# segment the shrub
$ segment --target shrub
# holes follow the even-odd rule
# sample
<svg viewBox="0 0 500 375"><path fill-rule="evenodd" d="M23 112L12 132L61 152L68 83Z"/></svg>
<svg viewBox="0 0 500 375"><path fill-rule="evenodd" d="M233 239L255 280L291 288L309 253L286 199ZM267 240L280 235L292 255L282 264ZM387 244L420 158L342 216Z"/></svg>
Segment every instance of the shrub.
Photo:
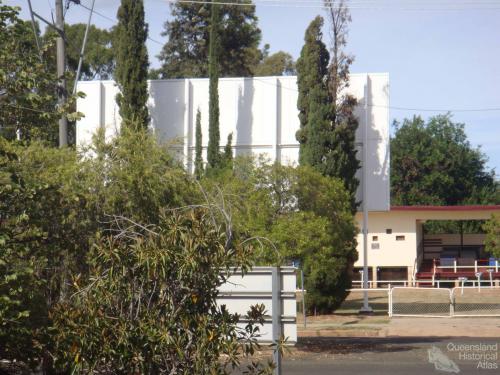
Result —
<svg viewBox="0 0 500 375"><path fill-rule="evenodd" d="M489 253L495 258L500 259L500 215L492 215L492 217L484 224L483 228L486 233L485 246L485 250Z"/></svg>
<svg viewBox="0 0 500 375"><path fill-rule="evenodd" d="M353 264L357 257L355 236L357 232L352 213L350 196L340 180L325 176L309 167L294 168L277 164L269 164L262 160L236 158L233 171L226 171L222 174L202 181L205 187L221 200L221 204L228 204L232 209L235 230L244 233L262 238L260 251L255 252L254 260L257 265L289 264L293 261L299 261L305 273L305 286L308 290L307 307L310 312L328 313L336 309L345 298L351 285L351 272Z"/></svg>
<svg viewBox="0 0 500 375"><path fill-rule="evenodd" d="M256 325L263 322L263 306L254 307L248 315L249 322L245 329L237 329L238 316L231 314L222 306L216 305L217 289L231 273L235 266L241 266L245 271L249 266L250 245L243 246L233 237L227 226L214 222L214 213L211 209L200 208L162 216L158 225L142 226L127 220L120 227L129 228L115 235L102 237L89 256L90 271L87 278L74 277L73 297L58 306L55 312L58 348L57 357L63 370L71 363L72 371L80 373L98 372L155 374L162 373L191 374L223 374L228 367L238 366L241 353L252 355L259 330Z"/></svg>

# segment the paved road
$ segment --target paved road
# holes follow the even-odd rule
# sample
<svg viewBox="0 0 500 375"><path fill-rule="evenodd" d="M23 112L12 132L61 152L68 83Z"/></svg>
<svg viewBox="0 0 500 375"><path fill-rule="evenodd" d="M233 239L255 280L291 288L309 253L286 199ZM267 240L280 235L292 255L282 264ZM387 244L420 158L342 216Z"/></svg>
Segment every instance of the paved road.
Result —
<svg viewBox="0 0 500 375"><path fill-rule="evenodd" d="M413 338L319 338L303 339L298 345L298 350L283 361L283 375L326 375L335 374L362 375L366 374L375 375L412 375L435 374L500 374L500 338L423 338Z"/></svg>

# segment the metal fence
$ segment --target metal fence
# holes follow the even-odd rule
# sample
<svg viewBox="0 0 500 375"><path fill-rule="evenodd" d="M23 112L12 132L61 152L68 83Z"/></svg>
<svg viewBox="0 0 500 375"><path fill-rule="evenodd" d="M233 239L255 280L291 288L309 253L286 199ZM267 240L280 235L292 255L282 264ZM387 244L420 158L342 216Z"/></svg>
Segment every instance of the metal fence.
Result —
<svg viewBox="0 0 500 375"><path fill-rule="evenodd" d="M500 316L500 288L496 287L478 287L462 286L464 287L446 288L400 287L394 287L389 290L388 295L388 308L389 316L439 317L461 317Z"/></svg>
<svg viewBox="0 0 500 375"><path fill-rule="evenodd" d="M340 307L335 312L338 314L356 314L362 310L364 303L364 294L367 293L368 303L374 314L379 315L387 315L389 306L388 300L390 288L370 288L366 289L360 288L354 288L349 290L349 294Z"/></svg>
<svg viewBox="0 0 500 375"><path fill-rule="evenodd" d="M408 287L394 287L389 292L389 316L416 316L439 317L446 317L450 316L451 306L451 290L447 289Z"/></svg>
<svg viewBox="0 0 500 375"><path fill-rule="evenodd" d="M454 310L453 313L454 316L500 316L500 288L482 287L457 287L452 290L452 298Z"/></svg>

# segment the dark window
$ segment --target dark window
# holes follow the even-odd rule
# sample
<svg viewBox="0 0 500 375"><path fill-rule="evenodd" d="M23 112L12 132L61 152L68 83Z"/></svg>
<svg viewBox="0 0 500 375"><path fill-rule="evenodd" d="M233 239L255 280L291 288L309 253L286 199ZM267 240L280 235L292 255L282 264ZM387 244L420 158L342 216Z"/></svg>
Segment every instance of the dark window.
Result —
<svg viewBox="0 0 500 375"><path fill-rule="evenodd" d="M386 281L397 280L407 280L407 272L408 272L406 267L379 267L377 270L377 274L378 280L383 281L388 280ZM381 283L380 282L379 287L383 287L386 285Z"/></svg>
<svg viewBox="0 0 500 375"><path fill-rule="evenodd" d="M372 243L371 245L371 249L380 249L380 244L378 243Z"/></svg>
<svg viewBox="0 0 500 375"><path fill-rule="evenodd" d="M405 236L403 235L399 235L397 236L396 237L396 241L403 241L405 240Z"/></svg>
<svg viewBox="0 0 500 375"><path fill-rule="evenodd" d="M378 236L372 236L372 241L378 241Z"/></svg>
<svg viewBox="0 0 500 375"><path fill-rule="evenodd" d="M392 234L392 229L386 229L386 234Z"/></svg>

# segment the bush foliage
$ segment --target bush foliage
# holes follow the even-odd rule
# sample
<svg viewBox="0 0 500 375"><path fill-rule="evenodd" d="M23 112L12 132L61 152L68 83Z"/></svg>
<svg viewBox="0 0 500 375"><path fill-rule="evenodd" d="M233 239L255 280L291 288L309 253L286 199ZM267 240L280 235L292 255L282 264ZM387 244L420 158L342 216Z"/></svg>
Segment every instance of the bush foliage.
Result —
<svg viewBox="0 0 500 375"><path fill-rule="evenodd" d="M489 253L495 258L500 259L500 215L492 215L492 217L484 224L483 228L486 233L485 246L485 250Z"/></svg>
<svg viewBox="0 0 500 375"><path fill-rule="evenodd" d="M55 308L58 347L55 354L64 370L69 362L77 372L143 373L212 374L226 373L225 369L240 365L240 353L251 354L259 331L257 325L263 322L263 308L257 306L247 315L248 323L245 329L237 328L238 316L230 313L223 307L216 304L217 290L236 265L248 269L251 247L241 245L224 226L214 223L214 210L201 208L162 216L158 225L142 226L127 220L116 222L118 234L103 237L89 254L89 276L83 281L78 274L72 280L72 297ZM219 360L224 355L225 361Z"/></svg>
<svg viewBox="0 0 500 375"><path fill-rule="evenodd" d="M293 168L242 158L198 181L187 173L169 152L168 145L160 145L154 136L139 127L123 128L119 137L107 142L102 134L97 134L92 145L81 152L48 147L36 142L25 144L0 140L0 357L42 367L48 372L90 372L208 374L223 373L238 365L242 359L253 354L264 310L263 306L256 306L248 313L246 327L236 326L238 318L216 304L217 287L238 267L248 269L252 264L273 265L299 261L305 270L310 311L327 312L338 306L350 284L349 270L355 258L354 226L348 193L340 181L324 176L310 168ZM264 373L273 367L248 360L250 373Z"/></svg>
<svg viewBox="0 0 500 375"><path fill-rule="evenodd" d="M308 291L307 303L309 312L328 313L337 308L346 296L346 289L350 288L352 266L357 257L355 237L357 231L351 211L350 195L340 180L325 176L310 167L301 167L297 168L268 163L264 160L254 160L246 158L239 158L234 161L234 168L202 181L206 189L219 197L220 203L230 207L235 229L239 232L259 237L261 245L253 258L255 263L261 265L289 265L292 261L299 262L305 273L305 287Z"/></svg>

